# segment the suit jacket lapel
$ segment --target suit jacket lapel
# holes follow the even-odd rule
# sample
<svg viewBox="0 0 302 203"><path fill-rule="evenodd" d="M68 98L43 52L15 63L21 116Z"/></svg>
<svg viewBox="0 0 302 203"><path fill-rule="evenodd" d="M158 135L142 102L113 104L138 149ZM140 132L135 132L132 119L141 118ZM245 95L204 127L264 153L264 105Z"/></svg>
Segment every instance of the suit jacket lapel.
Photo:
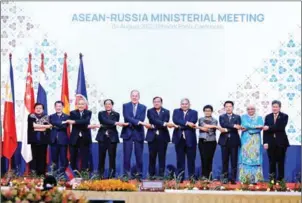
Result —
<svg viewBox="0 0 302 203"><path fill-rule="evenodd" d="M140 104L138 102L137 106L135 118L136 118L140 111ZM133 106L132 104L132 108L133 109ZM132 110L132 112L134 111Z"/></svg>
<svg viewBox="0 0 302 203"><path fill-rule="evenodd" d="M225 118L229 124L231 124L233 115L232 116L230 120L228 114L225 114Z"/></svg>
<svg viewBox="0 0 302 203"><path fill-rule="evenodd" d="M234 122L234 118L235 118L234 114L232 114L230 122L232 124Z"/></svg>
<svg viewBox="0 0 302 203"><path fill-rule="evenodd" d="M131 108L129 108L132 116L134 117L133 110L133 105L131 101L129 104L129 107Z"/></svg>
<svg viewBox="0 0 302 203"><path fill-rule="evenodd" d="M79 118L81 117L80 112L78 109L77 111L76 111Z"/></svg>
<svg viewBox="0 0 302 203"><path fill-rule="evenodd" d="M281 112L280 111L276 119L276 124L278 122L281 116ZM274 117L274 116L273 115L273 117Z"/></svg>
<svg viewBox="0 0 302 203"><path fill-rule="evenodd" d="M190 115L189 116L190 112L190 109L188 109L184 118L185 118L186 122L187 121Z"/></svg>
<svg viewBox="0 0 302 203"><path fill-rule="evenodd" d="M274 114L272 113L270 117L271 117L271 120L273 126L275 122L274 121ZM279 118L279 115L278 116ZM276 121L277 123L277 120Z"/></svg>
<svg viewBox="0 0 302 203"><path fill-rule="evenodd" d="M164 114L164 110L162 109L161 109L158 115L159 115L159 118L162 118Z"/></svg>
<svg viewBox="0 0 302 203"><path fill-rule="evenodd" d="M185 121L185 117L184 112L181 108L180 110L181 114L181 119L182 117Z"/></svg>

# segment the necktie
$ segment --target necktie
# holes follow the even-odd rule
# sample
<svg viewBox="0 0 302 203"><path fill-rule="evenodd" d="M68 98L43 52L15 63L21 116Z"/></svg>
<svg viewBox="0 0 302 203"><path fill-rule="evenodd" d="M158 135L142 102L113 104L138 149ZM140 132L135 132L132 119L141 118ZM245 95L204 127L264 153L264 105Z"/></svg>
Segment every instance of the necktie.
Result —
<svg viewBox="0 0 302 203"><path fill-rule="evenodd" d="M231 121L232 115L228 114L229 123ZM229 134L231 133L228 133L228 137L229 139L231 135Z"/></svg>
<svg viewBox="0 0 302 203"><path fill-rule="evenodd" d="M277 121L278 114L274 114L274 124L276 124L276 119ZM276 138L276 134L274 132L274 138Z"/></svg>
<svg viewBox="0 0 302 203"><path fill-rule="evenodd" d="M184 130L182 134L184 139L186 139L185 136L185 132ZM184 121L187 113L187 112L184 112Z"/></svg>
<svg viewBox="0 0 302 203"><path fill-rule="evenodd" d="M133 112L134 118L136 116L137 106L136 104L133 104Z"/></svg>
<svg viewBox="0 0 302 203"><path fill-rule="evenodd" d="M276 123L277 117L279 115L275 114L274 115L274 125Z"/></svg>
<svg viewBox="0 0 302 203"><path fill-rule="evenodd" d="M80 119L82 119L83 112L80 112ZM82 132L80 132L79 135L79 137L82 137Z"/></svg>

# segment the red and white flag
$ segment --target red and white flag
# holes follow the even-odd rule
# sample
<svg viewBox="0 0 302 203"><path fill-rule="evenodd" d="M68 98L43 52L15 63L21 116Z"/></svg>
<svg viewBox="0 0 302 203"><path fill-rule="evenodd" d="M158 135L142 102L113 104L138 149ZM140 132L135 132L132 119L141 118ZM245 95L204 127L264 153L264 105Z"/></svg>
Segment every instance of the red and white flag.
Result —
<svg viewBox="0 0 302 203"><path fill-rule="evenodd" d="M32 71L31 62L32 58L31 54L29 54L28 67L26 81L26 85L24 99L24 110L22 126L22 146L21 153L26 163L30 162L32 159L32 155L31 146L28 142L27 137L27 124L28 126L27 120L28 116L30 113L34 113L34 103L35 105L34 94L33 86Z"/></svg>

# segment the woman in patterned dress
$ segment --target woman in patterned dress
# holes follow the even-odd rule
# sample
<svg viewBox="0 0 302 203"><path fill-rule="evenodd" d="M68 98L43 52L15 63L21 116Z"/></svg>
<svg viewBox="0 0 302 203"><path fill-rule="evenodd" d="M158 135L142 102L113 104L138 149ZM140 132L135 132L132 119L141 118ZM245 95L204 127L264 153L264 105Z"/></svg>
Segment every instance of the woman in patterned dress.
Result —
<svg viewBox="0 0 302 203"><path fill-rule="evenodd" d="M249 105L247 108L247 114L243 115L241 119L242 122L241 125L243 129L241 139L241 148L239 154L239 178L240 182L246 182L248 178L250 183L256 183L263 180L262 168L261 133L263 126L263 120L261 116L257 116L255 112L256 112L255 106Z"/></svg>

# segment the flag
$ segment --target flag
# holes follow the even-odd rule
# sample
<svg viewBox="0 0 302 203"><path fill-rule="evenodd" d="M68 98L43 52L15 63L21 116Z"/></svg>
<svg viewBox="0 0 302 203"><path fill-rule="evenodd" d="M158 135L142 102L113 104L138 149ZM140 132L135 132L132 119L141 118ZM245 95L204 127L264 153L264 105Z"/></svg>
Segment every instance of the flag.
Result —
<svg viewBox="0 0 302 203"><path fill-rule="evenodd" d="M67 114L68 116L70 113L69 95L68 77L67 64L67 55L65 52L64 57L63 71L62 80L61 98L61 100L64 104L63 113Z"/></svg>
<svg viewBox="0 0 302 203"><path fill-rule="evenodd" d="M3 128L3 138L4 136L3 145L3 156L7 158L7 159L11 159L17 147L17 140L16 129L15 116L14 101L15 103L14 96L14 81L12 63L12 56L10 53L9 58L10 66L9 71L9 75L7 81L5 85L6 90L5 95L4 111Z"/></svg>
<svg viewBox="0 0 302 203"><path fill-rule="evenodd" d="M67 55L65 52L64 57L63 71L62 80L61 98L61 100L64 104L63 113L70 115L70 111L69 96L68 76L67 65ZM70 127L68 127L67 130L68 138L70 135ZM68 161L70 158L70 154L68 149L67 153Z"/></svg>
<svg viewBox="0 0 302 203"><path fill-rule="evenodd" d="M70 181L74 179L75 178L75 174L72 169L70 165L65 169L65 176L68 181Z"/></svg>
<svg viewBox="0 0 302 203"><path fill-rule="evenodd" d="M28 114L33 113L34 113L34 103L35 105L34 97L33 82L32 75L32 71L31 64L32 56L33 55L29 54L28 67L26 81L26 85L24 97L24 110L22 126L22 143L21 154L23 157L26 163L30 162L32 159L31 145L29 143L28 145L27 136L27 120Z"/></svg>
<svg viewBox="0 0 302 203"><path fill-rule="evenodd" d="M37 96L37 102L40 103L44 105L44 114L46 114L48 113L47 108L47 95L46 90L47 84L45 71L44 64L44 55L42 52L41 57L41 64L39 72L40 81L39 82Z"/></svg>
<svg viewBox="0 0 302 203"><path fill-rule="evenodd" d="M78 74L77 86L76 93L76 99L75 103L77 106L77 104L80 99L84 99L86 102L86 109L88 108L87 101L88 100L87 95L86 86L84 70L83 62L82 58L83 56L80 52L80 62Z"/></svg>
<svg viewBox="0 0 302 203"><path fill-rule="evenodd" d="M43 104L44 108L44 114L46 114L48 113L47 102L47 92L46 94L47 80L44 65L44 55L42 52L41 57L41 64L39 72L39 80L37 96L37 102ZM46 159L46 163L49 164L50 162L50 149L48 145Z"/></svg>

